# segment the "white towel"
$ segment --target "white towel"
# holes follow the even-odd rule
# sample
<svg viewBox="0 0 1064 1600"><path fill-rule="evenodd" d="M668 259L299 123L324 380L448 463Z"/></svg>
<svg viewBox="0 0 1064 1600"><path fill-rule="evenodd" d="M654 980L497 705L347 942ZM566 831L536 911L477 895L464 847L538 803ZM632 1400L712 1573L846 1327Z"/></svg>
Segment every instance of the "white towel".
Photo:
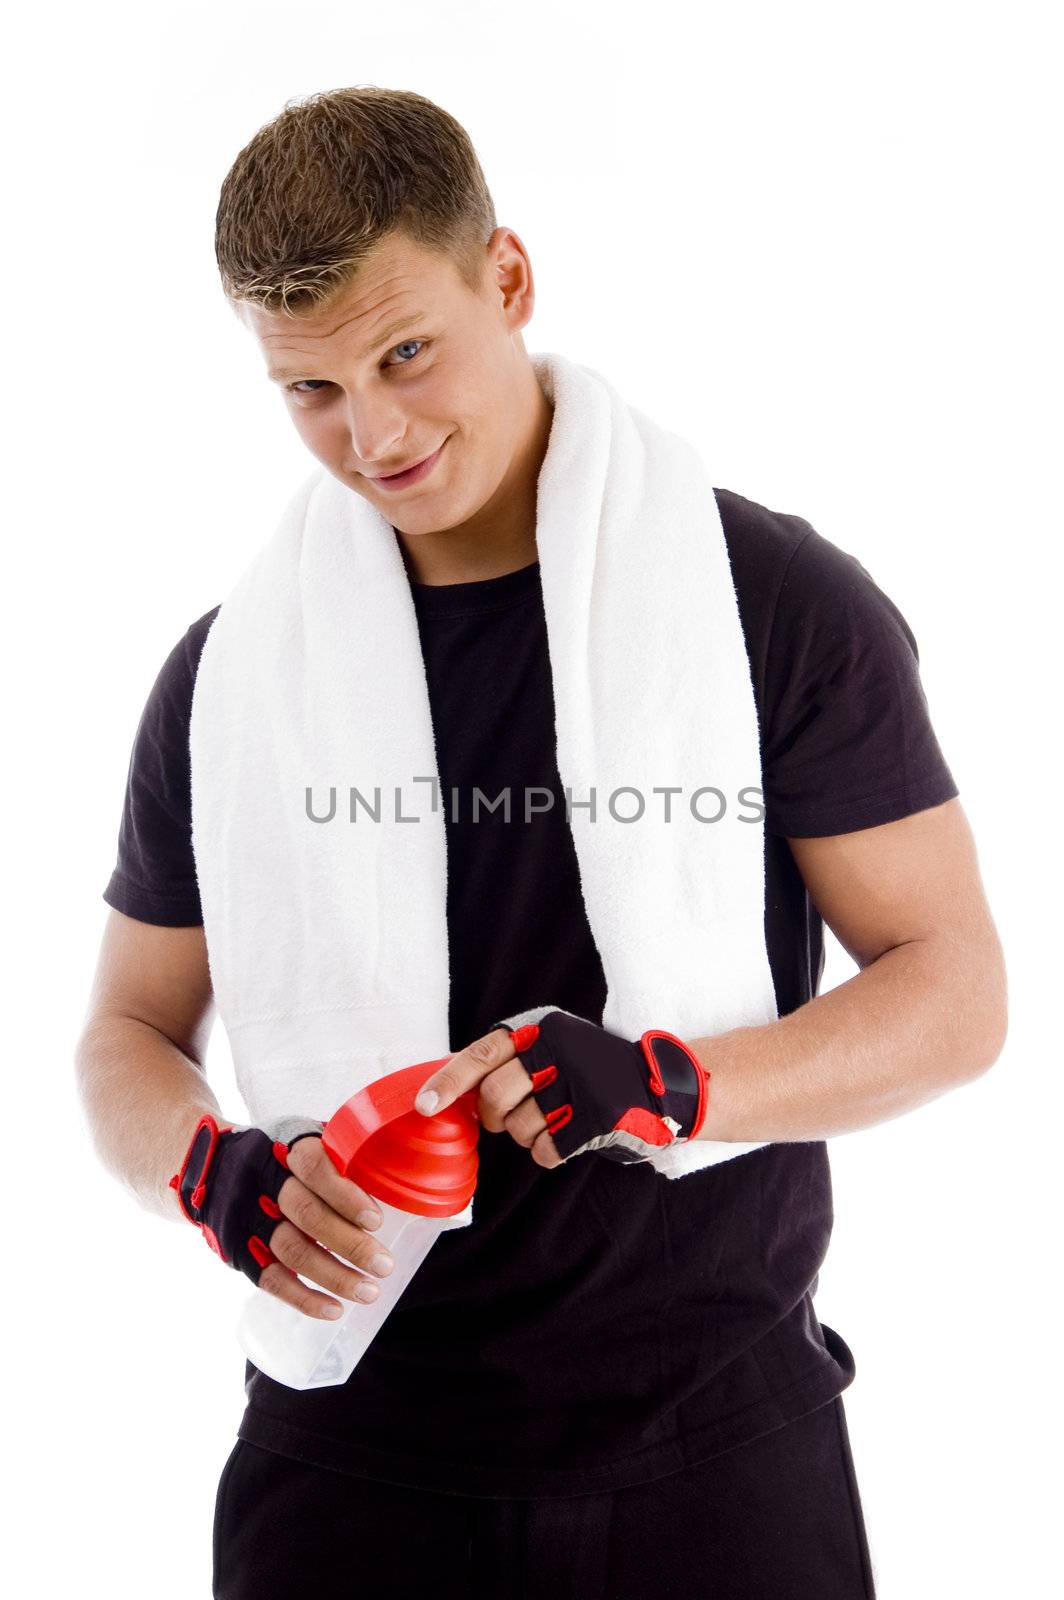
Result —
<svg viewBox="0 0 1064 1600"><path fill-rule="evenodd" d="M279 525L226 597L206 639L195 685L190 730L193 844L216 1004L230 1042L237 1082L253 1121L261 1125L293 1112L325 1120L355 1091L392 1070L452 1053L470 1041L449 1039L446 839L427 686L415 611L396 531L373 505L320 467L296 491ZM627 404L602 375L554 352L529 357L554 414L538 483L536 536L556 711L557 755L588 917L608 985L602 1025L631 1039L653 1026L689 1039L777 1019L764 930L764 828L756 814L761 773L756 705L724 536L710 478L695 448ZM672 1179L762 1147L697 1139L668 1147L651 1159ZM379 789L380 821L347 806L352 786L372 805ZM526 1007L559 1003L561 997L529 993ZM505 892L484 915L506 917ZM662 786L676 786L667 823ZM472 1221L472 1202L452 1225Z"/></svg>

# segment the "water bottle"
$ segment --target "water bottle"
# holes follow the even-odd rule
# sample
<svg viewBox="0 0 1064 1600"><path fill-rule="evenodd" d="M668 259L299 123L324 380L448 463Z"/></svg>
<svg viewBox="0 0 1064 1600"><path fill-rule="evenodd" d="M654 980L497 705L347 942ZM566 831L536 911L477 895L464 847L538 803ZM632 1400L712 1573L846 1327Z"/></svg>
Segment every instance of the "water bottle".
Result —
<svg viewBox="0 0 1064 1600"><path fill-rule="evenodd" d="M426 1118L413 1105L421 1086L449 1056L390 1073L352 1096L323 1127L322 1142L337 1170L371 1195L383 1218L372 1236L392 1253L396 1265L388 1276L377 1280L379 1297L369 1305L340 1298L344 1309L337 1320L308 1316L265 1290L254 1288L236 1330L242 1350L258 1369L277 1382L302 1390L345 1383L437 1238L470 1203L476 1186L478 1125L475 1090L468 1091L440 1113Z"/></svg>

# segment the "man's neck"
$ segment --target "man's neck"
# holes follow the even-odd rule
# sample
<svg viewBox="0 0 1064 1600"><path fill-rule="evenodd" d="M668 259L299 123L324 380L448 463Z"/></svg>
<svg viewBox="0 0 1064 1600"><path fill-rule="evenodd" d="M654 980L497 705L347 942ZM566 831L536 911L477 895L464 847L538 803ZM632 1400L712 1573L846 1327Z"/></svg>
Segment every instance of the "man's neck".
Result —
<svg viewBox="0 0 1064 1600"><path fill-rule="evenodd" d="M489 541L480 538L469 540L463 538L463 529L449 530L446 534L409 537L395 530L410 582L434 587L491 579L529 566L538 559L534 529L523 527L512 530L509 538L502 530L494 530Z"/></svg>

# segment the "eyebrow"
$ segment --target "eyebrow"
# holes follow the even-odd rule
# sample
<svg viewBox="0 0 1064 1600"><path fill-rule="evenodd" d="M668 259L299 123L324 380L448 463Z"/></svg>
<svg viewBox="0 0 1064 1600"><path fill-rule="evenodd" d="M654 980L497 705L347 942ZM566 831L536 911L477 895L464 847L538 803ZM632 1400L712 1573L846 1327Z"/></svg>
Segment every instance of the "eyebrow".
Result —
<svg viewBox="0 0 1064 1600"><path fill-rule="evenodd" d="M365 356L382 347L396 334L417 320L423 320L423 312L414 312L395 319L377 335L370 345L362 352ZM287 367L279 369L269 369L266 376L273 382L279 382L288 379L302 379L306 377L306 371L302 368Z"/></svg>

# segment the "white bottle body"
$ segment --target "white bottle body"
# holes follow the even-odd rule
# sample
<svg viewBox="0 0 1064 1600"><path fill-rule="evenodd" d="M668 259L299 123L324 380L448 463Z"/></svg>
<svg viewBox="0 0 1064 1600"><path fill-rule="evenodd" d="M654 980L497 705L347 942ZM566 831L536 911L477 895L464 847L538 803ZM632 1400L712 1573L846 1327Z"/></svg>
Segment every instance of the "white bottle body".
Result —
<svg viewBox="0 0 1064 1600"><path fill-rule="evenodd" d="M427 1217L406 1212L374 1197L383 1223L371 1235L393 1255L394 1270L384 1278L365 1274L380 1290L373 1304L349 1301L336 1294L344 1309L341 1317L334 1319L309 1316L264 1290L254 1288L237 1325L237 1337L247 1357L267 1376L292 1388L302 1390L341 1384L349 1377L441 1232L454 1224L451 1217ZM322 1286L303 1277L308 1286L322 1293Z"/></svg>

